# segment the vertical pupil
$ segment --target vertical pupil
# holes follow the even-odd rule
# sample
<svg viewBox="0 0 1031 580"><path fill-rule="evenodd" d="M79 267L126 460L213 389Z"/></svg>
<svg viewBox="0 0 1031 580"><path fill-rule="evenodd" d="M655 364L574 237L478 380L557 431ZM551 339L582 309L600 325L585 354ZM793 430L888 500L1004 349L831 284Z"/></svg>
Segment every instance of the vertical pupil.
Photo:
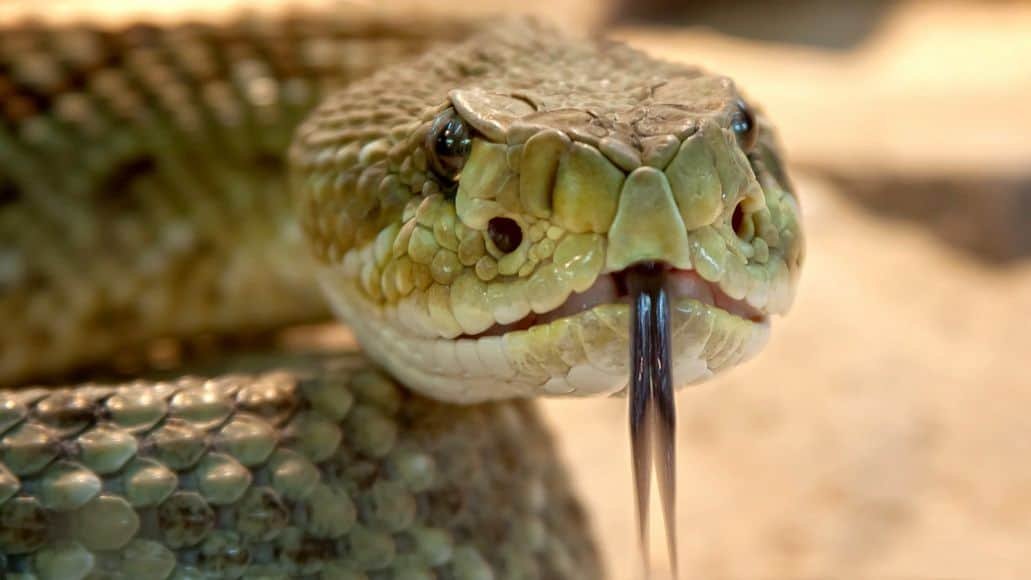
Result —
<svg viewBox="0 0 1031 580"><path fill-rule="evenodd" d="M754 117L750 109L743 102L739 102L737 109L731 121L731 129L737 136L739 142L743 149L750 151L756 144L758 133L758 127L756 126Z"/></svg>
<svg viewBox="0 0 1031 580"><path fill-rule="evenodd" d="M740 134L747 133L751 128L751 123L746 114L742 113L737 116L732 128L736 132Z"/></svg>
<svg viewBox="0 0 1031 580"><path fill-rule="evenodd" d="M454 121L452 121L447 123L439 135L437 144L438 152L444 156L450 156L455 146L455 132Z"/></svg>
<svg viewBox="0 0 1031 580"><path fill-rule="evenodd" d="M459 164L465 153L464 149L468 145L464 126L459 120L450 120L443 128L437 137L436 148L438 154L445 163L452 164Z"/></svg>

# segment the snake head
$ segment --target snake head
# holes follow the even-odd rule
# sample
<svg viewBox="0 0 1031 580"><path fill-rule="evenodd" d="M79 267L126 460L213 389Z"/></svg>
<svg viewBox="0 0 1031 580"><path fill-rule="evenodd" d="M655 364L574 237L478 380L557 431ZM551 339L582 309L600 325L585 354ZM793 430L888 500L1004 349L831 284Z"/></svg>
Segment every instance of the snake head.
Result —
<svg viewBox="0 0 1031 580"><path fill-rule="evenodd" d="M516 396L610 394L627 386L630 306L625 272L642 262L662 267L671 305L672 363L678 386L700 381L755 354L767 340L770 316L788 311L804 254L797 201L785 176L772 129L762 113L746 105L730 79L650 58L615 42L570 40L534 23L518 20L459 44L431 52L413 63L383 71L332 96L300 130L291 155L303 229L320 264L326 295L372 357L415 389L440 399L465 402Z"/></svg>

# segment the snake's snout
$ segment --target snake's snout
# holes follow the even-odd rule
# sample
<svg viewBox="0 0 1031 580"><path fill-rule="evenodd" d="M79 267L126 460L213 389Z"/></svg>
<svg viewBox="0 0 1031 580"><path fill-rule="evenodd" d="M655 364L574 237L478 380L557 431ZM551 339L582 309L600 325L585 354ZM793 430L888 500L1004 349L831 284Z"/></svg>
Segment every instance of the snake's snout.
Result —
<svg viewBox="0 0 1031 580"><path fill-rule="evenodd" d="M622 271L635 264L654 263L666 263L674 267L685 269L690 268L691 262L687 231L681 218L668 180L664 173L653 167L642 167L633 171L624 182L616 212L609 230L609 247L606 256L606 269L610 271Z"/></svg>

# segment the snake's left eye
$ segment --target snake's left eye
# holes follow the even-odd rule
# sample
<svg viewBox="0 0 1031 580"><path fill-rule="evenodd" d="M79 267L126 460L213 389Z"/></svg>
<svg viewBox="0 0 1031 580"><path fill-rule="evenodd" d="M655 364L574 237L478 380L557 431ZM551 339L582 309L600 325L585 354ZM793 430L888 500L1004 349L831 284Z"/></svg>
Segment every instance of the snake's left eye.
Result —
<svg viewBox="0 0 1031 580"><path fill-rule="evenodd" d="M472 140L469 128L463 119L453 109L449 109L437 117L426 137L425 148L430 166L434 173L443 181L449 184L455 182L465 163L471 149Z"/></svg>
<svg viewBox="0 0 1031 580"><path fill-rule="evenodd" d="M746 153L751 151L757 145L759 128L756 122L754 114L745 102L738 100L737 107L731 118L731 122L730 127L737 137L738 142L740 146Z"/></svg>

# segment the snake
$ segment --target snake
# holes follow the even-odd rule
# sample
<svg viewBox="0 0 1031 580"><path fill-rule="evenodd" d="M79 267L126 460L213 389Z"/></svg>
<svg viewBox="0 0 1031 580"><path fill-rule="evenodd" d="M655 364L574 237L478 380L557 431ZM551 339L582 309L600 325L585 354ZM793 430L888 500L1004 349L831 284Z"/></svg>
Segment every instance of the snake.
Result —
<svg viewBox="0 0 1031 580"><path fill-rule="evenodd" d="M770 318L790 309L804 256L800 209L772 124L729 78L654 58L603 37L570 35L528 17L466 21L450 17L358 16L344 10L131 24L19 22L0 29L0 571L5 578L274 578L417 579L600 578L604 572L584 514L533 397L627 396L641 534L645 529L651 474L656 472L673 548L675 392L757 355L770 335ZM265 344L222 353L216 337L252 335L325 319L333 313L351 329L362 351L325 351Z"/></svg>

